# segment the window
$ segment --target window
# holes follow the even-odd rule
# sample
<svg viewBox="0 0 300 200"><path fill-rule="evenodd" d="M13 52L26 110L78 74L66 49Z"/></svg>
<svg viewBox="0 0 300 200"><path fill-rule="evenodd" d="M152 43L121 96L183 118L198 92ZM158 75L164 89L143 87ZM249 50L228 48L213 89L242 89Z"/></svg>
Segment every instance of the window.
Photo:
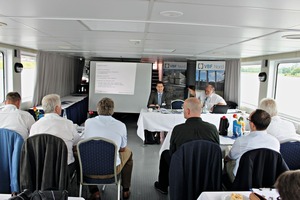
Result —
<svg viewBox="0 0 300 200"><path fill-rule="evenodd" d="M296 62L292 63L282 63L278 64L277 69L277 77L275 93L275 97L277 104L278 108L278 112L285 117L292 119L300 120L299 114L300 112L300 108L298 102L300 95L297 88L299 86L300 82L300 62Z"/></svg>
<svg viewBox="0 0 300 200"><path fill-rule="evenodd" d="M27 54L23 52L21 52L21 62L23 65L23 70L21 74L21 86L22 100L23 102L28 101L32 101L32 99L34 92L35 79L36 69L36 55L32 54Z"/></svg>
<svg viewBox="0 0 300 200"><path fill-rule="evenodd" d="M258 75L261 69L261 65L259 64L252 64L248 65L242 65L241 68L241 78L240 89L241 97L240 95L241 106L255 109L258 105L259 91L259 84Z"/></svg>
<svg viewBox="0 0 300 200"><path fill-rule="evenodd" d="M4 74L4 57L3 52L0 52L0 102L1 104L4 100L4 95L5 95L4 93L5 89Z"/></svg>

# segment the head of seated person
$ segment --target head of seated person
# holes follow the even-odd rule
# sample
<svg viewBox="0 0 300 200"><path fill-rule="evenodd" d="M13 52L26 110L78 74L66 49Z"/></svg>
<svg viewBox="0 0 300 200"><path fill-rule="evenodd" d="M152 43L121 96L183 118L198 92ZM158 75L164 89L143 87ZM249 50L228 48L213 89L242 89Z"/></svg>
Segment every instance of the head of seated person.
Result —
<svg viewBox="0 0 300 200"><path fill-rule="evenodd" d="M270 117L276 116L278 115L277 106L277 104L275 100L271 98L265 98L260 101L260 103L259 108L266 111L267 112L272 116Z"/></svg>
<svg viewBox="0 0 300 200"><path fill-rule="evenodd" d="M19 110L21 103L21 97L19 93L17 92L9 92L6 96L5 105L12 104L10 105L15 105Z"/></svg>
<svg viewBox="0 0 300 200"><path fill-rule="evenodd" d="M61 107L61 103L60 96L56 94L50 94L45 96L44 96L42 100L42 107L44 111L45 114L50 113L55 113L59 115L61 115L62 108Z"/></svg>
<svg viewBox="0 0 300 200"><path fill-rule="evenodd" d="M290 170L292 171L287 171L283 173L278 177L276 181L275 186L278 191L281 200L299 200L300 198L300 170Z"/></svg>

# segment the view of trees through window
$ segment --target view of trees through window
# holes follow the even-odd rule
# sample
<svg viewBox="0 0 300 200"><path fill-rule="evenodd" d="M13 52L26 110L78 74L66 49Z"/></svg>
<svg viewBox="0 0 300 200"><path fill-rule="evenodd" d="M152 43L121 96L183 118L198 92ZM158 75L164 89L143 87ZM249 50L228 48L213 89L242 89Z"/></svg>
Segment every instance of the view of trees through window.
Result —
<svg viewBox="0 0 300 200"><path fill-rule="evenodd" d="M36 69L36 55L21 53L21 62L23 65L23 70L21 74L21 83L22 101L31 101L33 96L34 90L35 79Z"/></svg>
<svg viewBox="0 0 300 200"><path fill-rule="evenodd" d="M245 107L255 108L258 106L259 90L259 84L258 75L261 69L261 65L259 64L254 64L252 65L242 65L241 68L241 82L240 84L241 88L240 93L241 91L241 106L247 106Z"/></svg>
<svg viewBox="0 0 300 200"><path fill-rule="evenodd" d="M299 108L297 100L298 101L300 97L300 93L298 92L297 88L300 84L300 62L298 63L282 63L278 64L277 71L277 78L276 85L275 98L277 102L278 106L278 110L280 114L286 117L300 120L300 115L299 117L300 110L300 106Z"/></svg>

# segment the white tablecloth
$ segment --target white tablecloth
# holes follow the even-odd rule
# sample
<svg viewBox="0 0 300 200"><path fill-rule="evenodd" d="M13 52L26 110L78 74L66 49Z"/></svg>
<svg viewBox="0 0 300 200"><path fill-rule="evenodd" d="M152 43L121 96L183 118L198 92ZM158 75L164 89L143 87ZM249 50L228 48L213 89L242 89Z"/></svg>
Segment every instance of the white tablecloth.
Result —
<svg viewBox="0 0 300 200"><path fill-rule="evenodd" d="M197 200L230 200L230 196L232 193L236 193L240 194L244 196L244 199L242 200L248 200L251 192L249 191L230 191L226 192L202 192L200 196L199 196ZM276 200L279 195L276 189L272 189L268 188L257 189L253 188L253 192L254 192L263 196L267 199L272 199Z"/></svg>
<svg viewBox="0 0 300 200"><path fill-rule="evenodd" d="M185 122L184 118L183 113L179 114L163 114L159 112L154 111L152 112L148 112L147 109L142 109L139 116L137 123L138 127L137 130L137 134L144 142L144 130L153 131L170 131L174 126ZM217 127L218 130L219 126L221 116L226 116L228 119L230 125L229 126L228 131L232 130L232 128L233 114L212 114L208 113L210 114L201 114L201 118L205 121L209 122L213 124Z"/></svg>
<svg viewBox="0 0 300 200"><path fill-rule="evenodd" d="M249 198L249 196L251 192L239 192L241 191L235 192L231 192L231 191L229 192L202 192L200 196L199 196L197 200L230 200L230 196L232 193L236 193L244 195L246 197L248 197L243 199L244 200L248 200ZM228 197L229 195L229 199Z"/></svg>

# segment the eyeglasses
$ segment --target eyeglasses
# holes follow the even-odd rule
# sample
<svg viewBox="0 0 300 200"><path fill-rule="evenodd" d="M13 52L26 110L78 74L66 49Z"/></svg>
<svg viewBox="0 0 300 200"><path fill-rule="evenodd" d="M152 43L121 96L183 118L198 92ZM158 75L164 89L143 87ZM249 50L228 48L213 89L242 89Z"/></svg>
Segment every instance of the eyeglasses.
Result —
<svg viewBox="0 0 300 200"><path fill-rule="evenodd" d="M248 118L246 118L250 123L251 121L251 120L248 116Z"/></svg>

